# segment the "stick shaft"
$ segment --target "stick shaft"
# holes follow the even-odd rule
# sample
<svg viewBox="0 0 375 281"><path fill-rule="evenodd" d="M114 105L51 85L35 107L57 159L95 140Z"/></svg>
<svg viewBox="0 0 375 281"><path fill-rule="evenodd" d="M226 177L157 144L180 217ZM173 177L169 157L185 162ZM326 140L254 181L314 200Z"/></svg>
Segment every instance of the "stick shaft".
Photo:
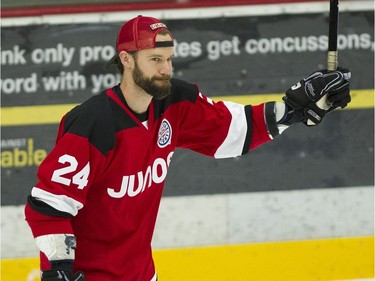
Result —
<svg viewBox="0 0 375 281"><path fill-rule="evenodd" d="M329 26L328 46L327 61L327 70L329 71L333 71L337 69L338 61L337 39L338 35L338 30L339 8L339 1L337 0L330 0Z"/></svg>

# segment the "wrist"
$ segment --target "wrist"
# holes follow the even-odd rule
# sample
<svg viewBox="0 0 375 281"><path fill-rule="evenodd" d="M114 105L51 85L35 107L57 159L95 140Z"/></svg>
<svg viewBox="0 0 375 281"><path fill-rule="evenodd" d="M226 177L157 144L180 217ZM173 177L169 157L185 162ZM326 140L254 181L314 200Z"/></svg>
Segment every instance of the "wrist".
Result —
<svg viewBox="0 0 375 281"><path fill-rule="evenodd" d="M74 235L70 234L49 234L45 235L39 236L35 238L36 244L40 251L44 253L49 261L62 261L73 260L75 259L76 239Z"/></svg>
<svg viewBox="0 0 375 281"><path fill-rule="evenodd" d="M284 119L287 114L287 108L285 104L280 102L266 102L264 112L265 116L265 120L267 127L268 133L271 139L273 139L279 135L286 129L290 126L288 124L280 123L280 121Z"/></svg>

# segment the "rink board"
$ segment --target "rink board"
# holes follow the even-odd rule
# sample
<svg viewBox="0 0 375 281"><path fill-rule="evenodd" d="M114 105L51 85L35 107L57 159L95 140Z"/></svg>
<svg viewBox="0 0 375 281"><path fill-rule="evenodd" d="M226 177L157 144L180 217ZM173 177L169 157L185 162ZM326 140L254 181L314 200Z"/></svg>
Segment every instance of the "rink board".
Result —
<svg viewBox="0 0 375 281"><path fill-rule="evenodd" d="M197 281L225 280L236 281L254 280L261 281L290 281L359 280L373 280L374 274L374 237L355 237L353 238L342 238L281 242L219 246L192 248L155 250L154 257L160 280ZM1 281L39 281L38 265L39 261L36 257L26 259L8 259L1 262L2 270Z"/></svg>

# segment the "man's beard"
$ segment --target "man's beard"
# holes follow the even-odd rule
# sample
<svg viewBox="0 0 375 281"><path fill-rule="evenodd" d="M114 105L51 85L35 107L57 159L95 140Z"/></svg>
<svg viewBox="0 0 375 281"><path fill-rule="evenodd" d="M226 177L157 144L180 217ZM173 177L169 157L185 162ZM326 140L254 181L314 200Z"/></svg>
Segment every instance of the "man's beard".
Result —
<svg viewBox="0 0 375 281"><path fill-rule="evenodd" d="M171 77L170 75L158 78L156 77L147 78L138 66L137 62L135 60L135 67L133 73L133 79L136 85L137 85L156 100L160 100L170 95L171 91L171 85L170 81ZM157 85L158 81L159 82L163 85Z"/></svg>

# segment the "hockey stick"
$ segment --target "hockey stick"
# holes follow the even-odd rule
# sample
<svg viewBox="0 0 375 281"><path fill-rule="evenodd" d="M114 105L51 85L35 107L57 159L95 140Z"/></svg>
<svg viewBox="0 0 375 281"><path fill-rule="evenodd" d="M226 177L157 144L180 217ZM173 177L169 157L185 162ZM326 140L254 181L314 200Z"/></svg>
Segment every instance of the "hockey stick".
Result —
<svg viewBox="0 0 375 281"><path fill-rule="evenodd" d="M339 7L339 0L330 0L329 24L328 44L327 61L327 71L333 71L337 69L338 61L337 39L338 35L338 29ZM329 109L330 105L327 101L327 96L323 96L316 104L320 108L325 110ZM308 125L314 125L314 121L308 120Z"/></svg>

